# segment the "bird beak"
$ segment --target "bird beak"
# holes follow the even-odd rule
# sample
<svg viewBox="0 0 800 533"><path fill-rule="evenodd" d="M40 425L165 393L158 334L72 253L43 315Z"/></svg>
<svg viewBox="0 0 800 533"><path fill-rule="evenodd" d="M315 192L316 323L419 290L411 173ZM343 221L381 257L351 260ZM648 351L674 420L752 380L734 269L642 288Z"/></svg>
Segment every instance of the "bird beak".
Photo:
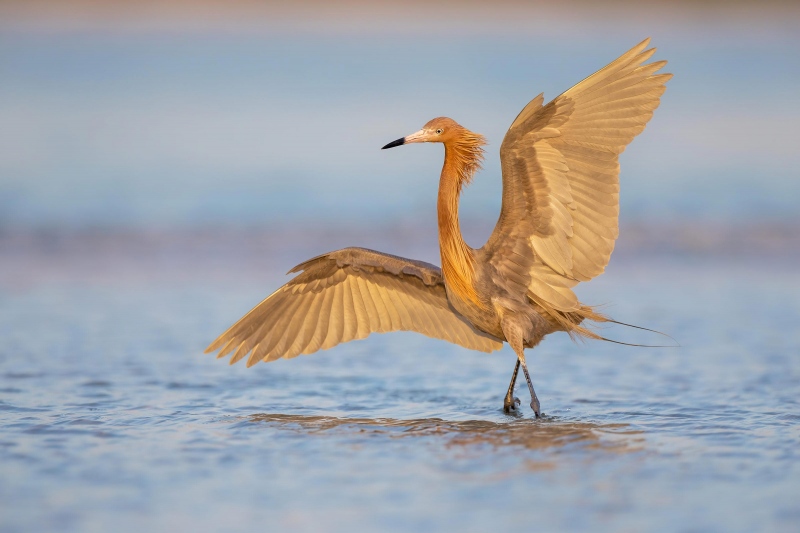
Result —
<svg viewBox="0 0 800 533"><path fill-rule="evenodd" d="M414 143L425 142L425 133L423 129L419 131L405 137L396 140L389 143L382 147L382 149L386 149L406 144Z"/></svg>

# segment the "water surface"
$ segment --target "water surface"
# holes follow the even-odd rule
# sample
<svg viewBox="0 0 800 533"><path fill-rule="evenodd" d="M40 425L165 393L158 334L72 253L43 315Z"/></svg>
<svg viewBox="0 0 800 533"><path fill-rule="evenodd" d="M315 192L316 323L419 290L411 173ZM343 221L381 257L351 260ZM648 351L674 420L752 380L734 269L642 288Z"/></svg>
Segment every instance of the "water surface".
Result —
<svg viewBox="0 0 800 533"><path fill-rule="evenodd" d="M537 421L526 408L520 416L505 415L500 408L515 357L509 349L483 355L409 333L378 335L324 352L246 369L201 354L204 345L281 281L278 268L218 270L210 253L204 261L182 249L114 260L100 246L79 253L89 266L48 278L34 268L14 271L15 284L1 286L0 327L4 341L0 356L0 495L3 530L118 531L189 529L343 531L361 528L395 531L481 531L520 527L542 530L794 531L800 519L798 453L800 446L800 338L794 325L800 316L800 279L792 261L775 259L763 270L758 259L737 264L698 254L629 257L623 253L609 272L580 293L586 301L610 303L606 310L618 318L667 331L679 339L681 349L641 349L594 342L576 346L564 336L549 338L528 356L546 417ZM256 264L290 264L291 258L277 251L249 257ZM635 342L655 340L616 328L604 334ZM6 245L7 265L24 263L25 254ZM70 266L70 252L50 252ZM525 406L529 400L524 385L516 391ZM402 242L387 241L386 249L404 248Z"/></svg>

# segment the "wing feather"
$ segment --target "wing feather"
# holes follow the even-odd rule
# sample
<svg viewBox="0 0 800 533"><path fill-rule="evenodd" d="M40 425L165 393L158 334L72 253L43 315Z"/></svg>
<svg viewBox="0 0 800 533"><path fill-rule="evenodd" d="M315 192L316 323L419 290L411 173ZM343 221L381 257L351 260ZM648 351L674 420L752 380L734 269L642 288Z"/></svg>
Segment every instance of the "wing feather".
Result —
<svg viewBox="0 0 800 533"><path fill-rule="evenodd" d="M413 309L414 305L405 292L401 290L395 290L393 296L396 305L403 319L403 330L414 330L428 336L431 332L431 327L430 318L426 310L427 306L421 307L420 312L416 313L409 312L409 309ZM392 284L402 283L401 279L392 280Z"/></svg>
<svg viewBox="0 0 800 533"><path fill-rule="evenodd" d="M402 283L402 278L390 278L385 281L388 289L383 295L387 299L391 298L393 304L391 307L394 311L393 320L395 316L398 324L400 330L408 330L412 328L413 322L408 312L398 289L398 283Z"/></svg>
<svg viewBox="0 0 800 533"><path fill-rule="evenodd" d="M343 307L343 333L341 342L348 342L356 338L358 327L358 321L359 311L357 306L362 304L356 301L354 292L355 288L355 279L349 276L343 283L344 290Z"/></svg>
<svg viewBox="0 0 800 533"><path fill-rule="evenodd" d="M359 248L347 248L311 259L293 269L298 275L259 304L210 344L207 353L219 349L226 354L233 352L231 364L249 355L248 366L260 361L271 361L329 348L350 340L363 338L374 332L408 330L457 343L467 348L490 352L502 347L502 340L477 330L453 310L447 299L441 271L433 265Z"/></svg>
<svg viewBox="0 0 800 533"><path fill-rule="evenodd" d="M389 311L390 303L385 298L385 290L378 286L371 281L367 286L378 310L378 316L380 320L379 332L389 332L399 328L399 324L397 319L393 321L392 312Z"/></svg>
<svg viewBox="0 0 800 533"><path fill-rule="evenodd" d="M312 353L322 349L322 345L327 335L332 307L333 293L329 290L323 290L316 297L323 299L317 321L314 323L310 324L304 320L303 323L308 325L314 332L305 353Z"/></svg>
<svg viewBox="0 0 800 533"><path fill-rule="evenodd" d="M270 315L274 320L271 327L267 327L265 322L253 324L258 326L259 330L265 332L262 336L252 336L245 338L247 339L237 351L236 355L232 358L230 364L234 364L240 360L252 350L257 344L263 344L265 353L271 351L281 340L285 336L290 317L296 308L300 307L304 299L310 297L314 297L311 295L304 295L300 298L284 298L282 306L276 309L276 312ZM247 362L248 367L257 362L252 353Z"/></svg>
<svg viewBox="0 0 800 533"><path fill-rule="evenodd" d="M221 358L227 355L236 347L237 343L237 338L233 338L229 339L223 339L227 341L223 343L224 345L217 355L217 358Z"/></svg>
<svg viewBox="0 0 800 533"><path fill-rule="evenodd" d="M304 316L307 318L301 323L303 327L300 328L295 341L285 356L289 358L302 354L306 349L312 340L314 333L314 329L311 325L317 324L323 299L318 294L314 294L307 298L308 304L308 308L303 308L299 311L300 316ZM261 358L256 357L256 361L263 359L263 354ZM269 325L265 324L266 328Z"/></svg>
<svg viewBox="0 0 800 533"><path fill-rule="evenodd" d="M361 275L354 278L356 284L358 293L360 300L363 304L363 315L359 315L358 334L358 339L364 338L374 331L376 332L380 331L380 317L375 302L371 297L367 286L367 282Z"/></svg>
<svg viewBox="0 0 800 533"><path fill-rule="evenodd" d="M329 325L327 334L320 347L322 349L328 349L338 344L342 337L343 327L342 321L343 315L343 293L341 284L337 284L329 289L332 293L331 303L331 307L329 315Z"/></svg>
<svg viewBox="0 0 800 533"><path fill-rule="evenodd" d="M657 74L667 61L656 61L645 65L655 52L647 39L544 106L542 94L533 99L514 120L501 146L501 160L503 172L503 204L497 226L483 250L496 269L514 282L519 280L519 263L507 255L520 242L528 246L534 258L528 268L528 290L532 299L542 301L560 311L576 311L580 304L571 289L580 281L587 281L603 272L613 251L618 232L619 197L619 155L637 134L641 133L657 108L671 74Z"/></svg>

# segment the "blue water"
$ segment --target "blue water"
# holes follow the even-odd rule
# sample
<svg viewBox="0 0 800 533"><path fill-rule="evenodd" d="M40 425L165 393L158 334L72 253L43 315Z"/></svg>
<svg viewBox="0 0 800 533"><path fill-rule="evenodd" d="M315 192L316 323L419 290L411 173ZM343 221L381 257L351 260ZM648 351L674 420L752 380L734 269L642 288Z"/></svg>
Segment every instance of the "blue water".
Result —
<svg viewBox="0 0 800 533"><path fill-rule="evenodd" d="M800 519L798 453L800 446L800 340L795 325L800 315L800 279L793 259L782 256L731 261L701 254L621 255L609 273L587 285L580 295L618 318L669 332L681 342L681 349L642 349L595 342L575 346L564 336L552 336L528 356L546 418L504 415L500 406L515 358L511 350L483 355L409 333L379 335L310 356L245 369L200 353L211 339L283 280L281 271L311 250L242 250L248 264L230 261L224 270L214 250L234 258L224 239L177 235L189 245L141 245L141 237L86 238L66 247L60 240L4 243L5 258L0 303L0 384L0 495L3 531L125 531L189 529L339 531L365 528L390 531L480 531L533 526L540 530L794 531ZM416 256L429 254L387 237L383 248ZM660 340L616 328L605 335L636 342ZM528 397L523 385L516 392L526 406ZM46 255L59 267L41 266Z"/></svg>
<svg viewBox="0 0 800 533"><path fill-rule="evenodd" d="M330 36L253 33L202 34L25 33L0 26L0 360L0 531L455 531L797 531L800 526L800 333L800 282L797 219L800 58L792 32L701 32L659 23L653 41L675 76L651 125L622 157L622 231L607 274L579 288L579 296L621 320L670 333L680 348L635 348L552 336L528 355L545 418L505 415L500 409L515 358L508 348L489 356L409 333L379 335L317 354L246 368L201 353L213 338L285 280L284 271L315 254L352 244L436 262L435 193L442 152L431 145L382 152L377 148L440 115L451 116L491 140L485 170L465 194L463 216L468 243L481 246L500 207L498 149L505 129L522 106L541 91L552 97L643 38L641 27L620 26L553 39L553 34ZM626 342L661 343L663 338L616 327L602 334ZM529 400L524 385L516 391L525 407Z"/></svg>

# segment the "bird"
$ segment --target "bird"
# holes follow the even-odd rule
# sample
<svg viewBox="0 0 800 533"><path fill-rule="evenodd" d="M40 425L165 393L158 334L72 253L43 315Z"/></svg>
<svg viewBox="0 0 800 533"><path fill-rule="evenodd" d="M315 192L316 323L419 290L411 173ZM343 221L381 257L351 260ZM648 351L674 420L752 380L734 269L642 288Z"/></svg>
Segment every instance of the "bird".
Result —
<svg viewBox="0 0 800 533"><path fill-rule="evenodd" d="M609 340L598 335L591 326L614 320L578 299L572 289L579 283L591 280L605 271L618 236L619 194L619 155L650 120L673 74L659 73L667 61L647 62L655 52L648 38L546 104L541 93L530 101L514 119L501 144L502 200L499 218L485 246L475 249L465 243L459 225L459 197L483 163L485 138L446 117L433 118L418 131L384 145L382 150L415 143L443 143L444 161L439 181L437 208L441 266L358 247L345 248L311 258L288 271L297 275L253 308L208 346L205 353L218 352L218 359L231 354L230 365L248 356L247 366L311 353L374 334L402 330L416 332L488 354L508 343L517 356L510 383L502 404L506 413L519 410L514 391L520 366L525 374L535 418L541 417L541 405L534 389L524 350L536 347L547 334L562 331L574 338Z"/></svg>

